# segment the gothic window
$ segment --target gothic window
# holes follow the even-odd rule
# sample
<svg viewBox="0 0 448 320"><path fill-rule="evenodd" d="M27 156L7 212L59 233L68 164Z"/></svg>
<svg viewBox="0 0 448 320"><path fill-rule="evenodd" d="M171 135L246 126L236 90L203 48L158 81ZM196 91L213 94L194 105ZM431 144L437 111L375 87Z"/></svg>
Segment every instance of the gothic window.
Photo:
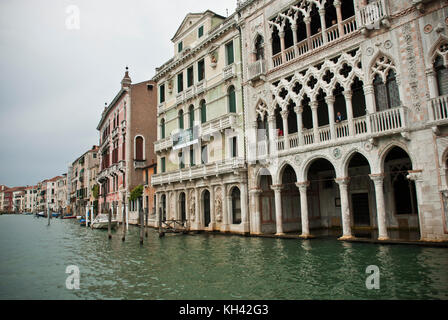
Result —
<svg viewBox="0 0 448 320"><path fill-rule="evenodd" d="M255 44L256 58L257 62L259 60L263 60L264 58L264 40L262 36L260 35L258 35Z"/></svg>
<svg viewBox="0 0 448 320"><path fill-rule="evenodd" d="M438 87L438 91L440 96L448 95L448 70L446 66L444 64L443 59L442 57L438 55L434 63L434 68L436 72L437 83Z"/></svg>
<svg viewBox="0 0 448 320"><path fill-rule="evenodd" d="M179 129L183 130L184 128L184 115L183 110L180 110L178 114Z"/></svg>
<svg viewBox="0 0 448 320"><path fill-rule="evenodd" d="M384 56L381 56L372 67L372 73L375 96L377 108L377 111L382 111L400 106L401 102L400 103L399 91L395 69L395 67L391 59Z"/></svg>
<svg viewBox="0 0 448 320"><path fill-rule="evenodd" d="M274 28L272 34L272 54L275 55L281 52L281 47L279 34L279 30L275 27L272 28Z"/></svg>

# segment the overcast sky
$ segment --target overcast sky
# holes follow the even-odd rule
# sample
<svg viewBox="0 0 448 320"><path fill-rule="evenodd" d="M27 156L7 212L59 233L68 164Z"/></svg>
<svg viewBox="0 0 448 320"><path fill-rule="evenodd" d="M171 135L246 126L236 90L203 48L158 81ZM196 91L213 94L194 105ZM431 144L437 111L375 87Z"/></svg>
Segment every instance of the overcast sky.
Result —
<svg viewBox="0 0 448 320"><path fill-rule="evenodd" d="M68 165L98 142L98 134L96 130L105 102L111 102L120 88L126 65L130 67L130 75L134 83L148 80L154 76L155 69L173 56L173 46L170 40L188 12L201 12L209 9L226 17L226 8L230 14L235 10L236 0L209 1L205 0L166 0L162 1L144 0L71 0L0 0L0 67L2 79L0 89L0 183L9 186L33 185L42 180L66 173ZM68 29L76 23L71 5L79 8L79 30Z"/></svg>

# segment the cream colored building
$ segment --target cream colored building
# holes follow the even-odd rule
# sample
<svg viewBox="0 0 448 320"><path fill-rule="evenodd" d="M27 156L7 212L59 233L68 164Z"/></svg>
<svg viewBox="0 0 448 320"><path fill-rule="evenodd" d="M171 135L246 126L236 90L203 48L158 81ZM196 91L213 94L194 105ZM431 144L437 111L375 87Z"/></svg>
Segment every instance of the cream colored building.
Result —
<svg viewBox="0 0 448 320"><path fill-rule="evenodd" d="M246 173L244 127L245 120L243 111L242 86L241 40L237 25L236 15L225 18L210 11L200 13L191 13L186 16L172 40L174 47L174 56L166 63L156 70L156 76L152 79L158 83L158 141L154 143L157 156L157 174L151 177L151 182L156 192L156 215L150 218L156 226L159 220L174 220L183 221L191 230L201 230L245 233L249 233L249 220L247 204L248 183Z"/></svg>

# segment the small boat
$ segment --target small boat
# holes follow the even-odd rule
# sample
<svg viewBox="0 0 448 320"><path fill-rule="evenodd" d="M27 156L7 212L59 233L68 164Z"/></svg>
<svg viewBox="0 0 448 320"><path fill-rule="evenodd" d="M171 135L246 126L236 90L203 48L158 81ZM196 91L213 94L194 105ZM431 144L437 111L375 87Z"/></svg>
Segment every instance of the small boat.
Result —
<svg viewBox="0 0 448 320"><path fill-rule="evenodd" d="M82 226L86 226L86 218L85 220L84 218L80 220L80 225Z"/></svg>
<svg viewBox="0 0 448 320"><path fill-rule="evenodd" d="M108 229L108 227L109 219L107 214L99 214L94 220L92 224L92 228L95 229ZM112 229L116 228L118 224L118 221L113 219L112 218L111 225Z"/></svg>
<svg viewBox="0 0 448 320"><path fill-rule="evenodd" d="M57 218L60 216L60 213L52 213L52 217Z"/></svg>
<svg viewBox="0 0 448 320"><path fill-rule="evenodd" d="M38 217L46 217L46 214L44 212L40 212L35 215Z"/></svg>
<svg viewBox="0 0 448 320"><path fill-rule="evenodd" d="M66 216L62 217L62 219L75 219L78 217L74 216Z"/></svg>

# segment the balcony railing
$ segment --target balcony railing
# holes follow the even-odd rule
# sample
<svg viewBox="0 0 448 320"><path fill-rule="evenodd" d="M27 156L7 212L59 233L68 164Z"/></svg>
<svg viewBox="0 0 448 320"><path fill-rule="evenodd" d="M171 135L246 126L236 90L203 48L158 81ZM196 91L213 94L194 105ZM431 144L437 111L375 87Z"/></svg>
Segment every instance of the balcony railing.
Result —
<svg viewBox="0 0 448 320"><path fill-rule="evenodd" d="M259 60L253 63L248 66L248 76L249 80L254 80L260 77L261 76L266 74L266 64L265 60Z"/></svg>
<svg viewBox="0 0 448 320"><path fill-rule="evenodd" d="M176 100L176 104L178 104L178 105L183 103L184 101L185 96L183 92L182 92L178 94L177 93Z"/></svg>
<svg viewBox="0 0 448 320"><path fill-rule="evenodd" d="M441 96L430 100L429 103L429 113L430 121L435 122L439 122L448 120L448 95L444 95L446 96Z"/></svg>
<svg viewBox="0 0 448 320"><path fill-rule="evenodd" d="M359 17L361 25L361 28L372 29L379 29L381 21L383 18L387 17L387 13L386 9L385 0L378 0L373 2L372 2L367 5L359 10Z"/></svg>
<svg viewBox="0 0 448 320"><path fill-rule="evenodd" d="M234 71L235 64L230 64L232 65L226 66L223 70L223 77L225 80L231 78L235 76L235 69Z"/></svg>
<svg viewBox="0 0 448 320"><path fill-rule="evenodd" d="M167 137L167 138L157 141L154 143L155 147L155 152L157 152L171 148L172 148L173 144L171 137Z"/></svg>
<svg viewBox="0 0 448 320"><path fill-rule="evenodd" d="M297 133L292 133L285 137L281 136L273 139L273 141L261 141L256 144L249 144L249 159L252 163L255 160L262 160L275 152L282 152L290 150L297 152L297 149L319 145L323 145L340 142L345 143L350 139L354 139L359 137L368 138L375 138L379 136L390 135L405 132L407 127L407 115L405 107L400 107L352 119L352 123L345 121L335 124L334 131L330 125L323 126L318 128L316 137L313 129L304 129L301 134ZM442 99L437 99L442 107L440 114L444 119L448 120L448 95Z"/></svg>
<svg viewBox="0 0 448 320"><path fill-rule="evenodd" d="M197 84L196 87L196 94L200 94L204 92L205 90L206 85L205 80L203 80Z"/></svg>
<svg viewBox="0 0 448 320"><path fill-rule="evenodd" d="M144 169L142 168L146 167L146 160L134 160L134 168L137 169Z"/></svg>
<svg viewBox="0 0 448 320"><path fill-rule="evenodd" d="M282 52L275 54L272 58L272 62L273 68L277 68L287 62L297 59L313 50L319 49L327 44L335 41L343 37L356 32L358 28L355 15L341 22L343 32L342 36L337 24L330 27L324 32L319 33L312 36L308 39L305 39L296 44L296 45L286 49Z"/></svg>
<svg viewBox="0 0 448 320"><path fill-rule="evenodd" d="M215 176L228 173L233 172L238 169L245 168L245 162L243 158L236 158L234 159L230 159L223 161L210 164L203 165L192 168L183 169L175 172L156 175L152 176L151 182L153 186L178 182L189 180L202 178L205 176Z"/></svg>
<svg viewBox="0 0 448 320"><path fill-rule="evenodd" d="M215 132L229 128L233 127L236 123L236 114L225 114L225 115L205 123L202 125L201 132L202 135L209 135L214 133Z"/></svg>
<svg viewBox="0 0 448 320"><path fill-rule="evenodd" d="M185 99L188 100L193 98L195 93L194 88L193 86L189 88L185 91Z"/></svg>

